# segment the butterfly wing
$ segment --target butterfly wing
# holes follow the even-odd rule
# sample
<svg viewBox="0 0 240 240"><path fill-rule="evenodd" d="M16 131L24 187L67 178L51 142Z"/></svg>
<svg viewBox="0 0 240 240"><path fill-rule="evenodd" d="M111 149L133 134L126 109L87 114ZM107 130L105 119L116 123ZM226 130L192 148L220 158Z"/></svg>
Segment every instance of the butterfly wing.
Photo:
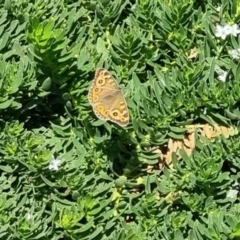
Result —
<svg viewBox="0 0 240 240"><path fill-rule="evenodd" d="M94 80L92 85L89 90L88 97L90 103L93 107L93 111L98 118L104 120L109 120L123 127L129 123L129 114L127 104L125 99L116 81L113 77L106 69L101 68L96 71Z"/></svg>
<svg viewBox="0 0 240 240"><path fill-rule="evenodd" d="M119 91L111 108L108 112L108 117L110 121L114 122L123 127L127 126L129 122L129 113L127 104L122 92L120 91Z"/></svg>
<svg viewBox="0 0 240 240"><path fill-rule="evenodd" d="M112 97L112 99L110 95L104 102L97 103L93 108L93 110L97 117L103 120L108 120L113 122L123 127L128 125L129 121L129 113L126 101L121 91L117 91Z"/></svg>
<svg viewBox="0 0 240 240"><path fill-rule="evenodd" d="M105 99L119 91L121 91L120 90L116 81L113 77L107 70L103 68L100 68L96 70L95 77L92 85L89 90L88 96L88 100L93 107L96 103L103 102L105 101Z"/></svg>

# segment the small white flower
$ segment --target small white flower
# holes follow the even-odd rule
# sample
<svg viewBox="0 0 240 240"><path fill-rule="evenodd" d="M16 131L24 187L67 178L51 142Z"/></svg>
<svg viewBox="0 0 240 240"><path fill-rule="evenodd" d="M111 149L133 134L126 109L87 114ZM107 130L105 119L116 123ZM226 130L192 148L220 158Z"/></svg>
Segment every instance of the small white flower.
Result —
<svg viewBox="0 0 240 240"><path fill-rule="evenodd" d="M228 191L227 196L227 197L231 198L235 198L237 196L238 192L236 189L232 189L235 187L235 188L239 185L237 181L236 180L232 186L233 188Z"/></svg>
<svg viewBox="0 0 240 240"><path fill-rule="evenodd" d="M223 6L219 5L218 6L216 9L217 12L220 12L222 7Z"/></svg>
<svg viewBox="0 0 240 240"><path fill-rule="evenodd" d="M230 56L234 59L239 59L240 57L240 49L231 49L233 50L229 50L228 52Z"/></svg>
<svg viewBox="0 0 240 240"><path fill-rule="evenodd" d="M231 198L235 198L237 196L238 192L237 190L232 189L228 191L230 192L227 193L227 197Z"/></svg>
<svg viewBox="0 0 240 240"><path fill-rule="evenodd" d="M223 72L219 73L218 77L218 81L219 79L220 81L225 82L226 80L227 75L227 71L221 71Z"/></svg>
<svg viewBox="0 0 240 240"><path fill-rule="evenodd" d="M240 31L237 24L233 24L235 25L230 26L230 32L235 38L240 32Z"/></svg>
<svg viewBox="0 0 240 240"><path fill-rule="evenodd" d="M224 39L222 40L226 39L226 38L231 32L231 27L228 25L223 26L219 25L216 26L216 31L215 36Z"/></svg>
<svg viewBox="0 0 240 240"><path fill-rule="evenodd" d="M33 216L31 215L33 214L27 213L26 218L28 220L32 219Z"/></svg>
<svg viewBox="0 0 240 240"><path fill-rule="evenodd" d="M49 164L49 168L50 170L54 170L57 171L58 170L60 165L61 165L61 160L53 158L55 157L53 155L52 157Z"/></svg>

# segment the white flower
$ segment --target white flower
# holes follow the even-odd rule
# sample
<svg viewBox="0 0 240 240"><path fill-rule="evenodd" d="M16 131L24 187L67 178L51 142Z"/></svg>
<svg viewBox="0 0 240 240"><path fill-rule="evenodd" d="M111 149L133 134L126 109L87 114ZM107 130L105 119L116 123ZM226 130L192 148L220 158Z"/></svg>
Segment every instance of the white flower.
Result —
<svg viewBox="0 0 240 240"><path fill-rule="evenodd" d="M27 213L26 219L28 220L32 219L33 216L31 215L33 214Z"/></svg>
<svg viewBox="0 0 240 240"><path fill-rule="evenodd" d="M239 25L235 24L231 26L230 29L230 33L235 37L240 33L240 29L239 31L238 26Z"/></svg>
<svg viewBox="0 0 240 240"><path fill-rule="evenodd" d="M218 76L218 80L222 81L223 82L227 81L226 80L227 75L227 71L223 71L223 69L220 73L220 70L218 74L220 74Z"/></svg>
<svg viewBox="0 0 240 240"><path fill-rule="evenodd" d="M218 6L216 9L217 12L220 12L222 7L223 6L219 5Z"/></svg>
<svg viewBox="0 0 240 240"><path fill-rule="evenodd" d="M222 40L226 39L226 38L231 32L231 27L228 25L223 26L219 25L216 26L216 31L215 36L224 39Z"/></svg>
<svg viewBox="0 0 240 240"><path fill-rule="evenodd" d="M234 24L231 26L227 24L223 26L222 26L218 24L216 27L216 29L215 36L224 39L222 40L226 39L227 36L231 34L232 35L235 37L240 33L240 29L239 29L237 24Z"/></svg>
<svg viewBox="0 0 240 240"><path fill-rule="evenodd" d="M238 192L237 190L232 189L228 191L230 192L227 193L227 197L231 198L235 198L237 196Z"/></svg>
<svg viewBox="0 0 240 240"><path fill-rule="evenodd" d="M55 157L53 155L52 157L49 164L49 168L50 170L54 170L57 171L58 170L60 165L61 165L61 160L53 158Z"/></svg>
<svg viewBox="0 0 240 240"><path fill-rule="evenodd" d="M237 181L236 180L232 186L233 188L229 190L228 194L227 192L227 197L231 198L235 198L237 196L238 192L236 189L232 189L235 187L235 188L239 185Z"/></svg>
<svg viewBox="0 0 240 240"><path fill-rule="evenodd" d="M240 48L236 49L233 49L228 51L229 55L234 59L239 59L240 57Z"/></svg>

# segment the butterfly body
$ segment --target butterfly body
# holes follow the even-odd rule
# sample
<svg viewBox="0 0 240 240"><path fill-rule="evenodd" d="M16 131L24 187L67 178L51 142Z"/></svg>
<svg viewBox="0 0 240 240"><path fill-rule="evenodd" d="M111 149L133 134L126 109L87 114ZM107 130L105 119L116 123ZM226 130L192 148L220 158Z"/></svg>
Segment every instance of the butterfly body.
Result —
<svg viewBox="0 0 240 240"><path fill-rule="evenodd" d="M108 120L113 122L123 127L127 126L129 122L129 114L127 104L122 92L119 88L117 82L113 77L105 68L100 68L96 70L94 81L92 85L89 90L88 97L89 102L92 106L95 114L98 118L106 121Z"/></svg>

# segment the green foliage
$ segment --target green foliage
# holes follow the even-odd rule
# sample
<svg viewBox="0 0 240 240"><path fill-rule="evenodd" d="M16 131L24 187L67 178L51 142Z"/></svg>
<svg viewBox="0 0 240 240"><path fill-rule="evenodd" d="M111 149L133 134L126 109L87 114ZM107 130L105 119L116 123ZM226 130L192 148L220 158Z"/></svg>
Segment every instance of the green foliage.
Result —
<svg viewBox="0 0 240 240"><path fill-rule="evenodd" d="M157 0L120 1L95 1L5 0L0 3L0 178L0 239L112 239L116 240L169 239L222 239L240 239L240 205L237 197L233 197L228 193L238 189L240 158L240 145L239 134L226 138L220 136L213 142L197 134L196 147L190 157L183 149L174 153L172 165L159 169L160 149L167 148L168 139L184 140L188 124L216 124L235 127L237 134L239 130L240 110L240 61L231 57L228 50L240 48L240 35L229 36L224 40L215 36L216 24L240 24L240 5L238 0L225 1ZM87 98L88 89L97 67L105 67L115 76L124 92L130 112L130 124L125 128L100 120L94 115ZM219 70L227 72L225 82L219 80ZM221 6L220 12L216 9Z"/></svg>

